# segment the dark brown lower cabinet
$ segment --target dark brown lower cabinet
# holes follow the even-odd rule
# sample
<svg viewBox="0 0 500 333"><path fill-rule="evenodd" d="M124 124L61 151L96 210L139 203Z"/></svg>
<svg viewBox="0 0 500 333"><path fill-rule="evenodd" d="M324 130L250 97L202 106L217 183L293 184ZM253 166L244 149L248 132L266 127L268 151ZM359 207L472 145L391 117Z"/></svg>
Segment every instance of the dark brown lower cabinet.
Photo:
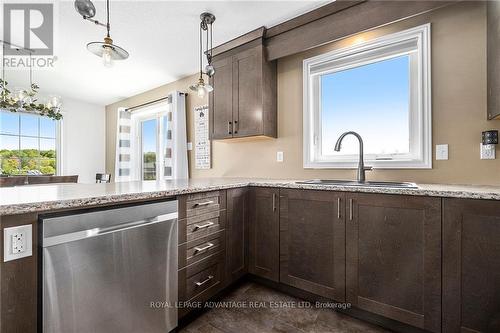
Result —
<svg viewBox="0 0 500 333"><path fill-rule="evenodd" d="M278 282L279 280L279 189L275 188L260 188L256 187L249 190L250 203L249 216L249 272L255 275L269 279Z"/></svg>
<svg viewBox="0 0 500 333"><path fill-rule="evenodd" d="M443 250L443 332L500 332L500 201L461 199L443 199L444 211Z"/></svg>
<svg viewBox="0 0 500 333"><path fill-rule="evenodd" d="M392 195L352 193L347 195L346 240L346 285L347 301L361 309L417 327L433 332L441 332L441 198Z"/></svg>
<svg viewBox="0 0 500 333"><path fill-rule="evenodd" d="M227 227L226 231L227 237L226 246L226 283L229 284L237 280L248 272L248 257L247 253L248 245L248 206L249 202L248 197L248 188L227 189Z"/></svg>
<svg viewBox="0 0 500 333"><path fill-rule="evenodd" d="M303 290L339 301L345 301L345 243L344 194L336 192L283 189L280 193L280 282Z"/></svg>

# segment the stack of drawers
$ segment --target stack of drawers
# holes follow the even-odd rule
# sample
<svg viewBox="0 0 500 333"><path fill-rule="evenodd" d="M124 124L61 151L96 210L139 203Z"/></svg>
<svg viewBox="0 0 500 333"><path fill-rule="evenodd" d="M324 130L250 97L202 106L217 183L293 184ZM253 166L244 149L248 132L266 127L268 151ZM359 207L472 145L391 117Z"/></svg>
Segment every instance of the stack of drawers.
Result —
<svg viewBox="0 0 500 333"><path fill-rule="evenodd" d="M179 237L178 260L179 269L178 273L179 295L179 301L191 303L202 302L214 295L223 288L225 271L225 253L226 239L225 235L226 219L226 191L214 191L179 196ZM179 318L190 312L191 308L180 308Z"/></svg>

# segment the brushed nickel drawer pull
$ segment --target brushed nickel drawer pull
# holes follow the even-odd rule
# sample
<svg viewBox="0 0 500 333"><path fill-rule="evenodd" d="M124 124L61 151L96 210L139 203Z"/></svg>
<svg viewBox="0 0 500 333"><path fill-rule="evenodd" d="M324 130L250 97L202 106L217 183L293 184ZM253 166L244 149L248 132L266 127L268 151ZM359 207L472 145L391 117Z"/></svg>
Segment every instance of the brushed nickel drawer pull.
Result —
<svg viewBox="0 0 500 333"><path fill-rule="evenodd" d="M209 275L204 281L194 283L198 286L198 287L203 285L208 282L215 277L211 276L213 275Z"/></svg>
<svg viewBox="0 0 500 333"><path fill-rule="evenodd" d="M340 219L341 217L341 200L340 196L337 200L337 218Z"/></svg>
<svg viewBox="0 0 500 333"><path fill-rule="evenodd" d="M199 203L195 203L193 206L194 208L204 206L206 206L214 203L215 202L211 200L209 201Z"/></svg>
<svg viewBox="0 0 500 333"><path fill-rule="evenodd" d="M206 228L211 226L215 223L210 221L205 224L201 225L196 224L194 225L194 229L193 229L194 231L197 230Z"/></svg>
<svg viewBox="0 0 500 333"><path fill-rule="evenodd" d="M273 212L276 211L276 195L277 194L273 193L272 198L272 208Z"/></svg>
<svg viewBox="0 0 500 333"><path fill-rule="evenodd" d="M349 220L352 220L353 218L353 199L349 199Z"/></svg>
<svg viewBox="0 0 500 333"><path fill-rule="evenodd" d="M203 247L196 247L194 248L195 252L195 253L204 251L209 249L215 245L212 243L207 243L207 245Z"/></svg>

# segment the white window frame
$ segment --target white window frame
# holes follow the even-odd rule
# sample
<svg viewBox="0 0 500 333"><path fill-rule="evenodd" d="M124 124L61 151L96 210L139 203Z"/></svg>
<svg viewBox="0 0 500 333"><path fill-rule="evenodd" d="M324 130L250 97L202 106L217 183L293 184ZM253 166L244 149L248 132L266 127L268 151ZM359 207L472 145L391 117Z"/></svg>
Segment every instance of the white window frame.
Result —
<svg viewBox="0 0 500 333"><path fill-rule="evenodd" d="M145 108L141 110L134 111L131 116L132 129L131 138L131 153L132 151L131 161L136 161L131 169L133 179L143 180L143 168L142 135L142 122L153 119L157 119L157 137L156 154L157 158L156 169L156 181L162 181L169 178L164 176L165 160L163 153L165 150L163 139L163 135L165 131L164 125L162 119L163 116L168 116L169 108L169 104L166 102L162 102Z"/></svg>
<svg viewBox="0 0 500 333"><path fill-rule="evenodd" d="M63 119L58 119L60 120L56 120L56 135L55 139L56 165L56 175L58 176L63 175L63 144L62 140L63 134ZM34 113L18 111L19 114L23 114L34 115L40 117L45 117ZM4 109L0 109L0 112L12 112ZM11 135L16 136L23 137L20 133L19 135ZM39 134L38 139L42 138Z"/></svg>
<svg viewBox="0 0 500 333"><path fill-rule="evenodd" d="M410 54L410 154L376 155L365 154L365 163L376 168L399 169L432 169L432 126L431 103L431 56L430 23L385 36L303 60L303 168L357 168L358 154L352 155L334 155L332 146L332 155L322 155L321 118L321 75L328 74L356 67L407 54ZM345 131L352 130L346 127Z"/></svg>

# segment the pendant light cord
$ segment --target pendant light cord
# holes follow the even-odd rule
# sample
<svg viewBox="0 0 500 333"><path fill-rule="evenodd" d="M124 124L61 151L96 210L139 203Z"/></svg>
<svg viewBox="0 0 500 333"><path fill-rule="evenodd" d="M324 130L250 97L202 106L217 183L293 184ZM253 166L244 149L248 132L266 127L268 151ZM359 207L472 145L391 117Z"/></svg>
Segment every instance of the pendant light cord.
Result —
<svg viewBox="0 0 500 333"><path fill-rule="evenodd" d="M107 26L106 24L107 30L107 37L110 37L110 16L109 11L110 13L109 7L110 9L110 3L109 5L110 0L108 0L106 1L107 17Z"/></svg>
<svg viewBox="0 0 500 333"><path fill-rule="evenodd" d="M200 44L199 43L200 61L200 78L202 78L203 71L202 70L202 55L203 51L202 42L202 30L203 32L202 24L204 23L201 23L200 26L199 36L199 40Z"/></svg>

